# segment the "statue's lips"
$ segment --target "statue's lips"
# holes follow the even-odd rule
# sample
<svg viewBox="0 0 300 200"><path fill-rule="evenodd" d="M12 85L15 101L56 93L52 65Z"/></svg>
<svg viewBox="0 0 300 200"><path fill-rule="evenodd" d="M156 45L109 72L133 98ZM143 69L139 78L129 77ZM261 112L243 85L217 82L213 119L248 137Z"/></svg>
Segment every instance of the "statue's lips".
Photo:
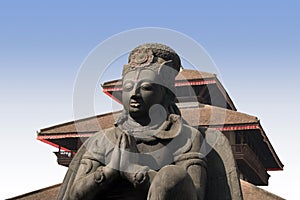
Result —
<svg viewBox="0 0 300 200"><path fill-rule="evenodd" d="M138 103L131 103L130 106L134 108L139 108L140 106L140 104Z"/></svg>
<svg viewBox="0 0 300 200"><path fill-rule="evenodd" d="M130 103L130 107L134 108L138 108L141 107L141 102L136 100L131 100Z"/></svg>

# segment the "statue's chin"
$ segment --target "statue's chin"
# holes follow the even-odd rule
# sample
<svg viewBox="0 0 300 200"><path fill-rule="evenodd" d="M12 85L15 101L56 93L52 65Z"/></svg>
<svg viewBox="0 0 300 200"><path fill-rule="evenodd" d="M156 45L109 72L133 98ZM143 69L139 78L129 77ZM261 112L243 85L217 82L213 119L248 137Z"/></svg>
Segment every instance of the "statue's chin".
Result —
<svg viewBox="0 0 300 200"><path fill-rule="evenodd" d="M139 121L145 119L145 120L149 118L148 115L148 113L146 112L141 111L139 108L131 108L129 111L129 113L132 119L136 121Z"/></svg>

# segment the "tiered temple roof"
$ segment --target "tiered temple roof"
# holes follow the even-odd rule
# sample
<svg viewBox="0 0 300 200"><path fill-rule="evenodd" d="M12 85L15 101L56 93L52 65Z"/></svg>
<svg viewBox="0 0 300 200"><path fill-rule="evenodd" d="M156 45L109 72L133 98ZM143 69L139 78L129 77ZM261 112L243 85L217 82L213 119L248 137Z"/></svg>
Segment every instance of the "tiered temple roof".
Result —
<svg viewBox="0 0 300 200"><path fill-rule="evenodd" d="M197 128L215 128L221 131L229 139L242 179L247 181L256 185L267 185L269 177L267 171L274 170L282 170L283 166L262 127L258 118L244 113L238 112L228 94L215 75L210 73L200 72L193 70L182 70L176 79L176 88L177 104L181 112L184 119L188 124ZM87 138L100 130L112 127L116 118L121 114L121 110L116 112L103 114L75 121L65 123L42 129L38 133L38 139L44 142L59 148L59 150L56 154L58 158L58 163L62 165L67 166L78 149ZM106 82L102 86L105 93L117 101L121 103L121 95L122 89L121 84L121 80Z"/></svg>

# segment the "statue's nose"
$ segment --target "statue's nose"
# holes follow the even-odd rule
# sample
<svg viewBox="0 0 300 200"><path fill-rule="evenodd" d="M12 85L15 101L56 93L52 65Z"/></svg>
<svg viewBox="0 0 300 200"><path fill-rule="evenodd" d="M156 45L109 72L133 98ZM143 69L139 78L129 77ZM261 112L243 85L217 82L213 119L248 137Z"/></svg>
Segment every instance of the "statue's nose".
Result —
<svg viewBox="0 0 300 200"><path fill-rule="evenodd" d="M135 84L132 90L131 96L134 97L140 96L140 87L136 84Z"/></svg>

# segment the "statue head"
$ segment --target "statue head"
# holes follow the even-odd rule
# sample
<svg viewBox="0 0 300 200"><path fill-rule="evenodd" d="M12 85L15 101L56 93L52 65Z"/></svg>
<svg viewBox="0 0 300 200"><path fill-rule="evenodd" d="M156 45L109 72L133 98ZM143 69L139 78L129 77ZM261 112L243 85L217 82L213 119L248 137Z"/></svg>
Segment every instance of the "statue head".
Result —
<svg viewBox="0 0 300 200"><path fill-rule="evenodd" d="M128 64L124 65L122 76L122 85L123 87L122 98L124 109L133 119L140 122L144 125L149 124L152 119L158 119L163 115L175 114L179 114L179 111L175 104L175 96L174 92L175 86L175 79L181 67L180 59L176 52L166 45L152 43L137 46L129 55Z"/></svg>

